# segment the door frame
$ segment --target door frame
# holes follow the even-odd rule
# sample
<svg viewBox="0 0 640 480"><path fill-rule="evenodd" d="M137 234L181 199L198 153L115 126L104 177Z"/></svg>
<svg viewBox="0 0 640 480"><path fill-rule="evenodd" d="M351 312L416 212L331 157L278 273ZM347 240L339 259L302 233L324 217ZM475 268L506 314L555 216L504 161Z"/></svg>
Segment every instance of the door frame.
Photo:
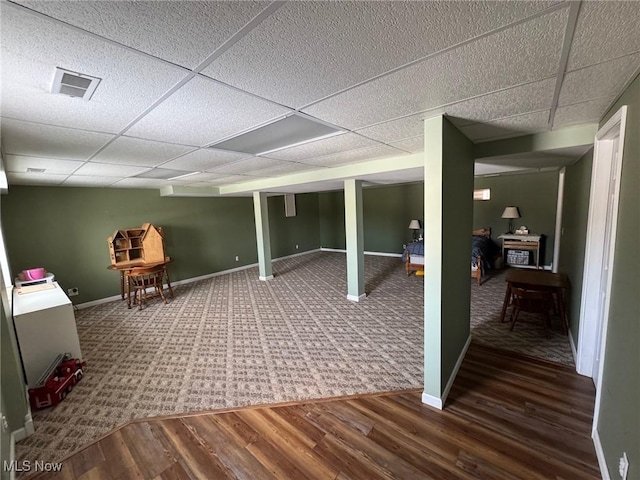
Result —
<svg viewBox="0 0 640 480"><path fill-rule="evenodd" d="M623 106L596 132L591 182L584 265L583 282L577 352L577 370L580 374L597 378L596 390L596 406L594 414L594 426L597 425L597 418L601 389L609 313L612 271L614 263L621 172L627 112L627 106ZM604 308L600 310L599 294L603 286L603 278L602 274L604 257L605 226L607 221L608 199L609 194L613 195L612 217L610 221L610 235L605 293L603 298ZM594 372L594 363L600 346L599 372ZM618 143L617 153L612 151L617 139ZM604 313L599 319L599 311Z"/></svg>

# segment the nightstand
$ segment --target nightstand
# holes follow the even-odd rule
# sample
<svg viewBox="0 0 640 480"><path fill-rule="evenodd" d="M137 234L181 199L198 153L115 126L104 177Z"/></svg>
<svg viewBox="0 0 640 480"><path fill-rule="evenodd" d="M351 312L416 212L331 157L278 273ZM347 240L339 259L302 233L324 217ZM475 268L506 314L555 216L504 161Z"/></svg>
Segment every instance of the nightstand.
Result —
<svg viewBox="0 0 640 480"><path fill-rule="evenodd" d="M506 265L525 268L533 268L540 269L540 260L541 245L543 241L543 236L538 234L528 234L524 235L514 234L503 234L498 237L502 242L502 257ZM529 252L533 252L534 256L534 266L531 261Z"/></svg>

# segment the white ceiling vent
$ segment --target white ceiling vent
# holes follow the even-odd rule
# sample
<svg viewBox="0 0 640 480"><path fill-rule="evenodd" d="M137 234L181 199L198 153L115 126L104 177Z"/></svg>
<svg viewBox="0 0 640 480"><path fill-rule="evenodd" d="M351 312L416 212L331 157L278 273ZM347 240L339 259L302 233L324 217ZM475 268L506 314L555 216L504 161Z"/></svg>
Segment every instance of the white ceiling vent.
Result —
<svg viewBox="0 0 640 480"><path fill-rule="evenodd" d="M57 66L55 73L52 86L52 93L58 93L73 97L81 98L87 101L90 100L97 87L101 80L100 78L94 77L87 75L62 69Z"/></svg>

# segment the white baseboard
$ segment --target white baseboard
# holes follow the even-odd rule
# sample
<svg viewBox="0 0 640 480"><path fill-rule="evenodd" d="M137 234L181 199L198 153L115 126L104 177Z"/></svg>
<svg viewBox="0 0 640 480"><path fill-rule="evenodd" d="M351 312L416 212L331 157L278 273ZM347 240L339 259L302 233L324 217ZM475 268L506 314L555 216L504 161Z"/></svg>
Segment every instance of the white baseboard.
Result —
<svg viewBox="0 0 640 480"><path fill-rule="evenodd" d="M578 357L577 353L577 349L573 339L572 333L570 329L568 329L568 332L569 340L573 356L574 361L574 365L577 365L577 361Z"/></svg>
<svg viewBox="0 0 640 480"><path fill-rule="evenodd" d="M238 267L208 274L172 282L172 286L178 286L212 278L218 276L224 275L258 266L258 263L253 263ZM80 304L74 306L77 308L82 309L87 308L106 303L121 299L121 295L117 295L108 297ZM277 258L272 260L273 262L317 252L321 250L319 248Z"/></svg>
<svg viewBox="0 0 640 480"><path fill-rule="evenodd" d="M397 253L375 252L367 251L362 252L366 255L375 256L393 257L402 258L402 254ZM320 251L327 252L346 253L346 249L337 249L324 247L320 247Z"/></svg>
<svg viewBox="0 0 640 480"><path fill-rule="evenodd" d="M594 428L592 432L592 437L602 477L603 480L609 480L611 479L607 465L605 456L599 436L598 430Z"/></svg>
<svg viewBox="0 0 640 480"><path fill-rule="evenodd" d="M273 275L270 275L266 276L260 276L258 277L260 281L268 281L273 279L274 277Z"/></svg>
<svg viewBox="0 0 640 480"><path fill-rule="evenodd" d="M364 293L357 296L348 294L347 297L347 299L354 302L358 302L366 298L366 294Z"/></svg>
<svg viewBox="0 0 640 480"><path fill-rule="evenodd" d="M425 392L422 393L422 402L438 409L442 410L448 396L452 387L458 372L466 355L466 353L470 345L472 338L470 334L461 352L445 387L440 398L436 397Z"/></svg>

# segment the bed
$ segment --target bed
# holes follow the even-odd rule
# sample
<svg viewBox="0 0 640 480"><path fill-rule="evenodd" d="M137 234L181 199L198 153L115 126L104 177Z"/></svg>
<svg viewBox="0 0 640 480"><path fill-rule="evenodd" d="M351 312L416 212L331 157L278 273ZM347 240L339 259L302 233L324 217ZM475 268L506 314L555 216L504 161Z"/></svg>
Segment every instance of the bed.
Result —
<svg viewBox="0 0 640 480"><path fill-rule="evenodd" d="M471 277L477 279L478 285L481 285L483 279L493 267L494 260L499 253L499 247L491 240L491 231L490 227L472 231L471 268ZM407 276L414 272L424 271L424 241L414 241L405 246L403 254L403 259Z"/></svg>

